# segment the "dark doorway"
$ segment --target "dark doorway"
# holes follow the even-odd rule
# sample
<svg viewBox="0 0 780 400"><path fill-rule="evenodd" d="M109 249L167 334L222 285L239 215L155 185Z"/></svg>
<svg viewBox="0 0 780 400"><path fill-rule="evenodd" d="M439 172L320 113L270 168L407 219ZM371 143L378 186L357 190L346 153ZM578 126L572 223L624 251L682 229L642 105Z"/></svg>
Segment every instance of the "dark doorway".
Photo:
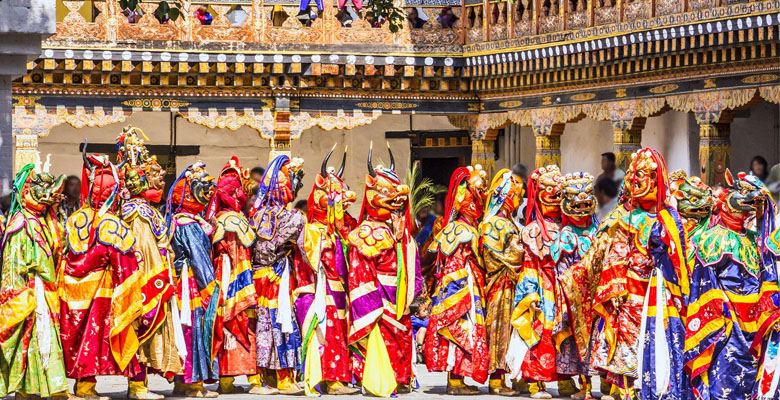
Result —
<svg viewBox="0 0 780 400"><path fill-rule="evenodd" d="M456 168L470 165L471 153L471 145L467 131L463 130L447 131L438 131L428 130L424 131L417 130L413 131L386 132L386 138L409 138L411 143L411 162L419 163L421 176L430 178L436 184L448 188L450 177Z"/></svg>
<svg viewBox="0 0 780 400"><path fill-rule="evenodd" d="M448 187L450 178L453 172L459 167L465 165L465 160L459 157L448 157L444 158L421 158L421 175L430 178L435 184Z"/></svg>

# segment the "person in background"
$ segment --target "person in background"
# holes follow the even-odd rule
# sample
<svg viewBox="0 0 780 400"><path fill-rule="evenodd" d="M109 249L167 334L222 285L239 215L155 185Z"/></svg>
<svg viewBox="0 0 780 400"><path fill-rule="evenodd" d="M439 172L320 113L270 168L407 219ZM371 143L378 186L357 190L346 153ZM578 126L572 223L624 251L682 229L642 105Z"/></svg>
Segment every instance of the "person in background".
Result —
<svg viewBox="0 0 780 400"><path fill-rule="evenodd" d="M776 205L780 199L780 164L775 164L770 170L767 178L765 182L769 190L772 196Z"/></svg>
<svg viewBox="0 0 780 400"><path fill-rule="evenodd" d="M122 14L126 16L128 20L129 23L132 24L136 23L141 19L142 15L136 8L136 10L132 10L128 8L125 8L122 12Z"/></svg>
<svg viewBox="0 0 780 400"><path fill-rule="evenodd" d="M250 174L250 178L255 181L259 183L260 183L261 180L265 172L265 168L259 166L251 169Z"/></svg>
<svg viewBox="0 0 780 400"><path fill-rule="evenodd" d="M617 183L621 183L625 175L625 171L624 171L616 167L616 157L614 153L611 152L601 153L602 158L601 160L601 164L603 171L597 178L596 181L598 181L605 177L607 177L611 179Z"/></svg>
<svg viewBox="0 0 780 400"><path fill-rule="evenodd" d="M305 199L304 199L297 201L294 205L294 209L299 210L302 214L306 215L308 205L308 201Z"/></svg>
<svg viewBox="0 0 780 400"><path fill-rule="evenodd" d="M81 193L81 181L77 176L71 175L66 178L63 200L59 203L58 210L59 218L61 221L65 221L72 214L81 207L80 199Z"/></svg>
<svg viewBox="0 0 780 400"><path fill-rule="evenodd" d="M613 180L608 178L601 178L596 181L594 188L595 193L598 203L596 214L598 221L603 221L608 214L617 207L618 184Z"/></svg>
<svg viewBox="0 0 780 400"><path fill-rule="evenodd" d="M424 358L422 354L422 347L427 329L430 313L432 306L430 299L427 295L421 295L414 299L410 306L411 320L417 357L416 362L421 364L424 363Z"/></svg>
<svg viewBox="0 0 780 400"><path fill-rule="evenodd" d="M407 19L411 28L418 29L422 28L424 24L423 20L419 18L419 14L416 8L412 8L408 14Z"/></svg>
<svg viewBox="0 0 780 400"><path fill-rule="evenodd" d="M513 216L514 222L520 227L525 226L525 208L527 197L524 193L527 193L527 188L528 168L524 164L518 163L511 168L513 174L521 178L523 182L523 190L524 196L522 200L520 205L516 211Z"/></svg>
<svg viewBox="0 0 780 400"><path fill-rule="evenodd" d="M236 5L233 10L226 14L227 19L229 20L232 26L241 26L246 18L247 18L248 14L247 12L243 10L241 5Z"/></svg>
<svg viewBox="0 0 780 400"><path fill-rule="evenodd" d="M767 160L763 156L757 155L751 160L750 169L750 174L759 178L762 182L766 183L767 179L769 176L769 169Z"/></svg>
<svg viewBox="0 0 780 400"><path fill-rule="evenodd" d="M457 20L458 18L453 12L451 7L444 7L441 11L438 17L437 16L437 20L443 28L451 28Z"/></svg>
<svg viewBox="0 0 780 400"><path fill-rule="evenodd" d="M195 17L200 21L201 25L211 25L213 19L212 15L208 12L208 8L204 5L200 5L194 14Z"/></svg>

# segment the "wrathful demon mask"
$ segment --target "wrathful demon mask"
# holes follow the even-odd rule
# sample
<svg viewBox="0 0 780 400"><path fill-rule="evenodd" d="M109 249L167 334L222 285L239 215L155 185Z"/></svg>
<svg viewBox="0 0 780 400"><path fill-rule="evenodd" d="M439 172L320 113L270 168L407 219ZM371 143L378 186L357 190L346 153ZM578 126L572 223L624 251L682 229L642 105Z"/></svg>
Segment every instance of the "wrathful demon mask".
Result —
<svg viewBox="0 0 780 400"><path fill-rule="evenodd" d="M343 218L343 211L356 201L356 193L350 190L342 178L346 161L347 151L346 146L338 172L332 167L328 167L328 162L335 148L335 144L334 146L324 159L322 163L320 171L315 178L314 186L308 199L307 210L308 220L324 223L328 220L328 210L333 211L335 219Z"/></svg>
<svg viewBox="0 0 780 400"><path fill-rule="evenodd" d="M561 176L560 169L555 165L548 165L548 166L537 168L530 174L529 185L529 202L526 208L526 221L530 222L537 218L544 216L555 219L560 218L561 212L562 190L563 177Z"/></svg>
<svg viewBox="0 0 780 400"><path fill-rule="evenodd" d="M392 213L397 213L402 211L406 206L408 201L409 187L401 182L395 170L395 163L393 155L388 143L388 149L390 160L390 169L386 168L381 165L374 167L372 164L373 145L371 144L367 160L368 174L366 177L366 187L364 205L364 212L373 217L379 219L388 219Z"/></svg>
<svg viewBox="0 0 780 400"><path fill-rule="evenodd" d="M568 174L563 177L562 186L561 212L568 217L586 217L594 214L597 206L597 201L594 195L594 177L586 172L575 172L577 173Z"/></svg>
<svg viewBox="0 0 780 400"><path fill-rule="evenodd" d="M216 187L214 178L207 173L205 169L206 165L200 161L187 167L177 179L174 183L169 192L168 201L168 210L175 212L181 210L195 214L197 214L204 210L211 200L215 192Z"/></svg>
<svg viewBox="0 0 780 400"><path fill-rule="evenodd" d="M154 204L161 200L164 188L164 182L165 170L158 164L156 156L149 154L144 142L145 134L139 129L128 125L117 138L118 161L126 161L122 169L118 171L124 186L133 197L141 196Z"/></svg>
<svg viewBox="0 0 780 400"><path fill-rule="evenodd" d="M55 206L61 199L61 196L64 189L65 175L56 177L50 174L48 170L49 164L48 159L43 169L40 164L39 155L36 164L29 164L23 168L17 176L17 181L15 185L22 207L26 210L35 214L42 214L47 207Z"/></svg>
<svg viewBox="0 0 780 400"><path fill-rule="evenodd" d="M475 224L482 215L487 189L487 174L480 164L476 164L478 165L459 168L453 173L445 206L445 214L448 218L447 222L455 220L459 214L466 217Z"/></svg>
<svg viewBox="0 0 780 400"><path fill-rule="evenodd" d="M713 210L715 203L711 188L702 181L699 177L695 176L688 177L683 170L674 171L670 176L672 194L675 198L677 202L677 210L682 217L696 221L700 221L710 216Z"/></svg>

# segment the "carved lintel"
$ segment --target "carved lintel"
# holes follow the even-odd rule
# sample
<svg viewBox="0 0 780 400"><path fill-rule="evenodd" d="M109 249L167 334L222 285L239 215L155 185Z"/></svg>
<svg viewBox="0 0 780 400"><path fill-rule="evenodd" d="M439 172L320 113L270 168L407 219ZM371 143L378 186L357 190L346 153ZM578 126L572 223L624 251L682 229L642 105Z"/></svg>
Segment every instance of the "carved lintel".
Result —
<svg viewBox="0 0 780 400"><path fill-rule="evenodd" d="M756 92L756 88L750 88L746 89L719 90L666 96L666 101L672 109L683 112L693 112L698 123L701 124L712 124L720 121L722 111L728 109L733 110L746 104L752 100Z"/></svg>
<svg viewBox="0 0 780 400"><path fill-rule="evenodd" d="M761 97L767 101L777 104L780 104L780 85L776 85L774 86L765 86L759 88L759 93Z"/></svg>

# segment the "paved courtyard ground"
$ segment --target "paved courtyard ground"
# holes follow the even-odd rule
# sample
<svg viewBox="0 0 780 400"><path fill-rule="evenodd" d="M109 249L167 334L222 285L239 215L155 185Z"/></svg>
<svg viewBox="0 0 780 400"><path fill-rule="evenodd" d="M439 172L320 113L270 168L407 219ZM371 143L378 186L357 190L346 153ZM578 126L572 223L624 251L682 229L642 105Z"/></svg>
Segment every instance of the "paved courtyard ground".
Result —
<svg viewBox="0 0 780 400"><path fill-rule="evenodd" d="M420 388L410 394L400 395L399 398L411 400L453 400L457 399L462 400L464 396L450 396L445 394L446 378L445 373L431 373L426 371L424 366L418 365L417 370L419 375L418 380L422 384ZM100 393L116 399L126 398L127 383L123 377L99 377L97 388ZM149 376L150 389L167 397L172 397L171 391L173 386L164 379L158 376ZM221 395L219 399L230 400L243 400L256 399L261 396L245 394L239 395ZM480 386L484 394L478 398L486 400L493 400L506 399L500 396L487 395L487 386ZM285 396L277 395L264 397L272 397L276 400L291 400L304 398L304 396ZM236 384L245 388L249 387L246 377L237 377ZM549 392L554 396L558 395L555 383L548 385ZM321 397L334 399L345 396L331 396L327 395ZM209 389L216 390L216 385L207 385ZM520 399L531 399L526 395L515 398ZM598 379L594 383L594 388L598 390ZM364 397L359 395L349 397ZM474 382L467 381L467 383L474 384Z"/></svg>

